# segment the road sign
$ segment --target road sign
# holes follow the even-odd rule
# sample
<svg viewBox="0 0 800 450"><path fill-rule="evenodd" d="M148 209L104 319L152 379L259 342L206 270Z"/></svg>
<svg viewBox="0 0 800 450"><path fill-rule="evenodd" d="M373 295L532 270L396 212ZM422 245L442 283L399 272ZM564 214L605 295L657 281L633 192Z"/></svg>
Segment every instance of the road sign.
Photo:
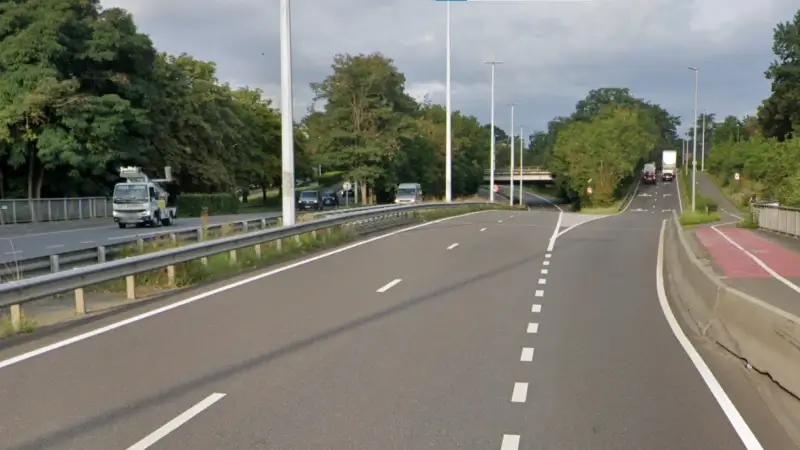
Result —
<svg viewBox="0 0 800 450"><path fill-rule="evenodd" d="M591 195L592 193L593 192L591 187L589 187L591 186L587 187L587 194Z"/></svg>
<svg viewBox="0 0 800 450"><path fill-rule="evenodd" d="M736 181L739 181L740 179L740 175L737 171L737 173L735 173L734 177Z"/></svg>
<svg viewBox="0 0 800 450"><path fill-rule="evenodd" d="M494 188L493 189L495 193L496 193L500 192L500 188L499 185L494 185Z"/></svg>
<svg viewBox="0 0 800 450"><path fill-rule="evenodd" d="M346 182L343 183L342 188L343 190L348 191L352 188L352 184L351 183L346 181Z"/></svg>

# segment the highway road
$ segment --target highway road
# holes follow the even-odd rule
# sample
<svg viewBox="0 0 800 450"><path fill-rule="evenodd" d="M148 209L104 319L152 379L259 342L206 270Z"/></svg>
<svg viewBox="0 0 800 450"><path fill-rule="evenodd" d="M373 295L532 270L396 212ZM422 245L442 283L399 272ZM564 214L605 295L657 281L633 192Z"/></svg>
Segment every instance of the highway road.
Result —
<svg viewBox="0 0 800 450"><path fill-rule="evenodd" d="M618 449L755 450L741 442L747 426L728 419L732 406L719 404L716 381L705 381L669 325L658 295L656 269L660 228L670 209L678 207L673 186L643 187L623 214L607 217L562 213L554 209L519 212L481 212L389 234L266 272L183 293L179 304L174 298L142 308L0 351L0 429L5 449L107 450L336 449L614 450ZM722 356L699 349L742 412L766 449L789 450L749 386Z"/></svg>
<svg viewBox="0 0 800 450"><path fill-rule="evenodd" d="M9 263L17 259L26 259L66 252L136 240L140 236L145 236L198 228L200 224L200 218L179 218L175 225L169 227L120 229L111 219L96 219L77 221L50 222L7 226L0 227L0 264ZM212 216L208 219L210 224L216 224L265 218L271 219L281 215L277 212L262 212L260 213Z"/></svg>

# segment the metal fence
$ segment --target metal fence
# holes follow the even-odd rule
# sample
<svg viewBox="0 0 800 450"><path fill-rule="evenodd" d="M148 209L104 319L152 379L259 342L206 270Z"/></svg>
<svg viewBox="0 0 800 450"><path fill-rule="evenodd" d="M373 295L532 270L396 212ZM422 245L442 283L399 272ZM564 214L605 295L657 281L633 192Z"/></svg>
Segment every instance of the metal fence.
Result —
<svg viewBox="0 0 800 450"><path fill-rule="evenodd" d="M753 215L753 220L758 224L759 228L796 237L800 237L800 208L787 207L761 203L763 204L752 204L751 207Z"/></svg>
<svg viewBox="0 0 800 450"><path fill-rule="evenodd" d="M105 197L81 197L77 198L55 198L33 199L8 199L0 200L0 225L39 222L69 220L78 220L94 218L103 218L110 217L112 213L112 204L110 199Z"/></svg>
<svg viewBox="0 0 800 450"><path fill-rule="evenodd" d="M461 203L435 203L381 208L342 214L285 227L279 227L194 243L188 245L77 268L65 270L29 279L24 279L0 285L0 308L11 308L12 321L15 327L19 326L21 318L21 304L67 292L74 292L76 305L79 313L84 301L83 288L116 279L125 279L128 299L133 300L135 296L134 275L166 268L167 273L175 274L175 265L198 260L203 261L214 255L228 253L234 261L236 251L251 248L259 255L263 244L275 242L279 245L285 239L316 233L340 227L359 228L374 231L393 227L417 220L421 211L472 206L478 207L489 206L482 202L466 202Z"/></svg>

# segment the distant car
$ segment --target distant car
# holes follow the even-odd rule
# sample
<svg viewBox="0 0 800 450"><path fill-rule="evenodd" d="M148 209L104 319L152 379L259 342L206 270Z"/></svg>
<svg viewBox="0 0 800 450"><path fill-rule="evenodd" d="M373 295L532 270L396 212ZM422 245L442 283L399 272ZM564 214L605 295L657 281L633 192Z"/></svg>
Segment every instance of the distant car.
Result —
<svg viewBox="0 0 800 450"><path fill-rule="evenodd" d="M643 176L642 181L646 184L656 184L657 182L656 172L656 168L655 164L649 163L645 165L643 171Z"/></svg>
<svg viewBox="0 0 800 450"><path fill-rule="evenodd" d="M322 200L322 208L329 207L339 207L339 201L337 196L335 192L329 191L323 195Z"/></svg>
<svg viewBox="0 0 800 450"><path fill-rule="evenodd" d="M323 208L322 203L322 199L318 191L302 191L298 199L297 206L297 210L320 210Z"/></svg>

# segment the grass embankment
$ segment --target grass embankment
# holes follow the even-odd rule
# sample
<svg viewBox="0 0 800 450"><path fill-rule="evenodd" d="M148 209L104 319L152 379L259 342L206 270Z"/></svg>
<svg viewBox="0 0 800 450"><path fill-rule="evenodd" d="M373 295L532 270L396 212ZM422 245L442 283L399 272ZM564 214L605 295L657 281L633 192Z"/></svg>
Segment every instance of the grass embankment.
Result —
<svg viewBox="0 0 800 450"><path fill-rule="evenodd" d="M738 228L759 229L758 225L753 219L753 211L750 205L750 199L756 192L757 187L748 180L743 178L738 181L732 180L728 185L716 175L708 174L709 178L721 192L737 209L743 215L743 219L736 224Z"/></svg>
<svg viewBox="0 0 800 450"><path fill-rule="evenodd" d="M718 204L712 199L704 197L697 192L695 194L695 211L691 211L691 194L692 190L691 179L689 176L689 180L679 180L681 194L684 210L680 218L680 223L684 226L694 226L716 222L722 220L718 209Z"/></svg>
<svg viewBox="0 0 800 450"><path fill-rule="evenodd" d="M134 276L136 299L169 292L175 289L182 288L216 280L238 273L265 267L296 258L308 253L338 246L358 239L358 234L351 228L338 227L334 229L322 230L313 235L309 233L298 237L269 242L259 245L259 249L252 247L237 250L234 255L226 253L210 256L204 261L198 260L176 265L174 272L174 285L170 282L167 268L141 273ZM414 218L404 224L422 223L475 211L491 209L513 209L505 206L483 204L419 212ZM124 299L126 292L126 279L119 279L84 288L87 298L95 295ZM133 246L126 249L123 256L132 256L156 252L187 245L182 242L172 243L167 236L147 242L143 248ZM15 333L10 320L7 316L0 317L0 339L19 333L31 333L39 326L36 322L24 317L21 328ZM235 233L231 227L226 226L217 231L209 231L208 239L218 239ZM298 222L310 220L310 216L298 216ZM130 302L119 300L114 306L119 306ZM70 303L69 299L64 298L65 305Z"/></svg>
<svg viewBox="0 0 800 450"><path fill-rule="evenodd" d="M581 206L580 212L585 214L606 215L620 213L635 193L638 180L634 177L621 183L617 189L613 198L610 202L603 204L593 205L586 207Z"/></svg>

